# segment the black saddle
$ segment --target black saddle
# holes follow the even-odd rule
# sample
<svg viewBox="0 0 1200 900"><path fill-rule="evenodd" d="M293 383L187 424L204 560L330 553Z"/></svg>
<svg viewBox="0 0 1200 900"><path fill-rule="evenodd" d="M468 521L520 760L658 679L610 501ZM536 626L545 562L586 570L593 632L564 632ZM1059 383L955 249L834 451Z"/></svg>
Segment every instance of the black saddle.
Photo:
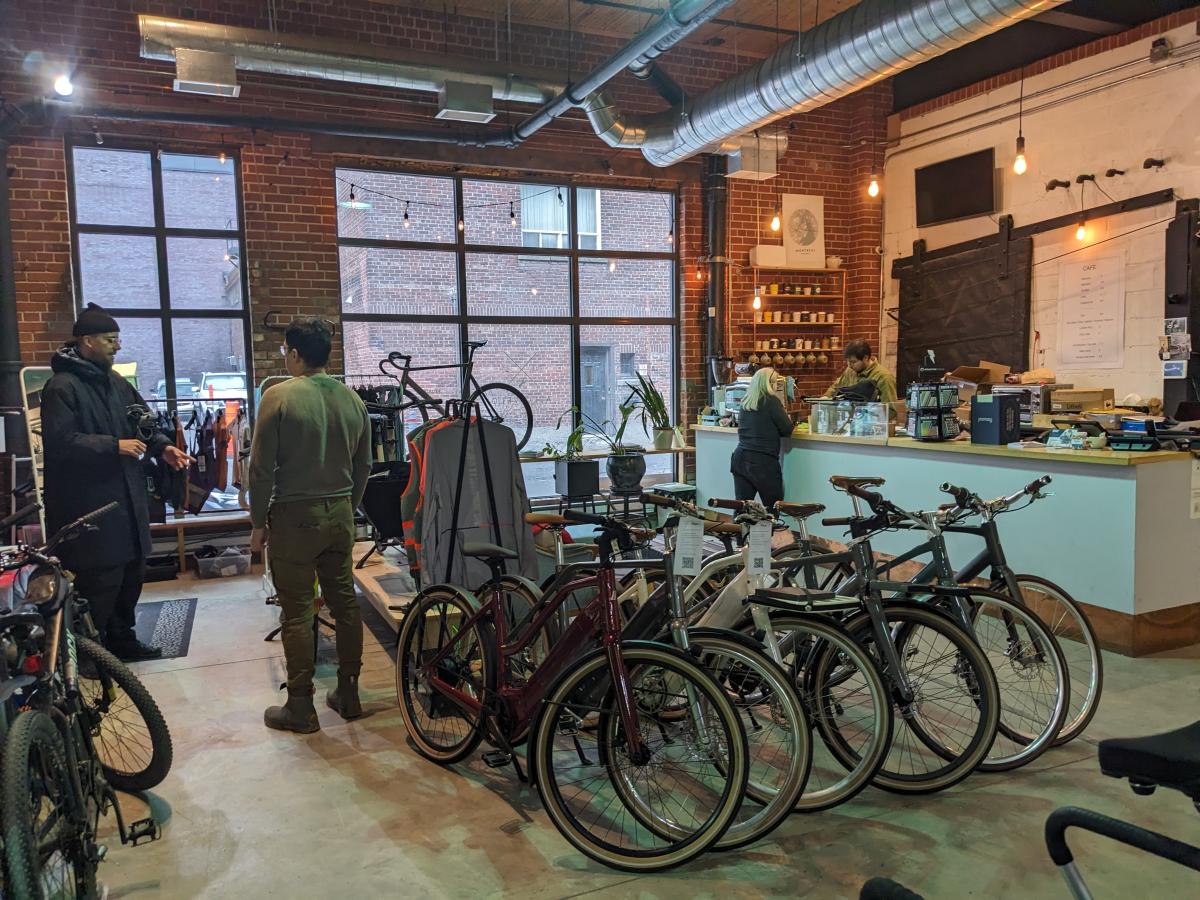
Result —
<svg viewBox="0 0 1200 900"><path fill-rule="evenodd" d="M1175 730L1151 736L1102 740L1099 744L1099 759L1101 771L1108 776L1128 779L1135 790L1149 793L1156 786L1160 785L1181 791L1195 800L1200 801L1200 721Z"/></svg>
<svg viewBox="0 0 1200 900"><path fill-rule="evenodd" d="M494 562L504 560L515 560L520 555L514 551L493 544L480 542L478 543L465 543L462 548L463 555L483 560L489 562Z"/></svg>

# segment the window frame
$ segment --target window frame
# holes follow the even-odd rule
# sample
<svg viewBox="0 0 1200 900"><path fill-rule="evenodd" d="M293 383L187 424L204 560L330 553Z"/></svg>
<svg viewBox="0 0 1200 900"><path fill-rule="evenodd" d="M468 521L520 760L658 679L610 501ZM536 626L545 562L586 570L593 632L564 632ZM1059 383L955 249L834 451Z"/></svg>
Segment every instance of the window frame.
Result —
<svg viewBox="0 0 1200 900"><path fill-rule="evenodd" d="M239 151L235 148L222 148L173 142L169 145L109 137L101 147L80 136L68 136L65 141L66 172L73 283L73 299L77 314L85 302L79 238L81 234L121 235L151 237L155 240L159 307L109 308L111 314L120 319L151 319L159 321L161 329L166 400L175 401L178 378L175 368L173 323L177 319L241 320L243 334L248 411L252 414L255 396L253 345L250 312L250 295L245 236L245 210ZM75 148L147 153L150 160L154 224L145 226L79 223L77 213L77 188L75 180L74 152ZM233 229L166 227L161 151L169 155L215 156L222 151L232 163L238 226ZM223 240L236 246L242 301L240 310L173 308L170 299L170 276L167 243L170 238L198 238ZM148 390L138 390L145 396Z"/></svg>
<svg viewBox="0 0 1200 900"><path fill-rule="evenodd" d="M579 237L588 236L595 238L596 247L587 249L590 253L603 250L601 220L601 189L587 185L575 185L571 192L577 204L578 200L577 188L595 191L595 211L596 231L578 231L576 217L568 214L568 231L560 231L525 227L524 216L521 223L522 245L527 247L534 246L525 244L525 235L536 235L538 238L537 249L568 249ZM543 238L554 235L557 245L553 248L548 248L543 245ZM496 179L472 178L468 180L506 180ZM572 226L575 226L573 238ZM520 182L513 182L520 186Z"/></svg>
<svg viewBox="0 0 1200 900"><path fill-rule="evenodd" d="M336 199L341 172L366 172L453 180L455 222L464 216L463 182L498 182L516 185L543 185L562 188L568 205L568 247L546 248L467 242L465 232L456 230L454 241L446 242L341 237L339 224L336 246L454 252L457 260L457 314L449 315L347 313L343 298L339 297L340 322L392 323L419 322L458 325L460 351L468 339L469 325L569 325L571 334L572 404L576 410L582 409L581 354L581 327L600 325L644 325L671 326L673 360L671 393L673 409L680 410L682 372L681 323L682 274L679 242L676 237L669 251L579 249L576 208L578 189L596 189L597 223L599 233L601 192L606 189L650 194L661 199L669 197L671 228L678 235L680 192L678 185L666 190L597 181L530 176L516 173L507 176L460 173L437 173L410 167L334 165L331 180L331 195ZM508 255L532 259L540 257L568 258L569 315L533 316L493 316L468 314L466 259L470 253ZM671 313L665 317L581 316L579 266L588 263L605 263L611 259L640 259L667 260L673 263L671 283ZM679 459L674 459L673 470L678 477ZM341 255L339 251L339 285L341 278Z"/></svg>

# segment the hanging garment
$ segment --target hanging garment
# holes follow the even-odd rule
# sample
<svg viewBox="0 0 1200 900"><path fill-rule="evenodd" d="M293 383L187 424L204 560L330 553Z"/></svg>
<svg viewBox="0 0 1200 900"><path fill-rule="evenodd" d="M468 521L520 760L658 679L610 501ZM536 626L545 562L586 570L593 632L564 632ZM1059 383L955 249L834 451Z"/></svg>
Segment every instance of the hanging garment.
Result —
<svg viewBox="0 0 1200 900"><path fill-rule="evenodd" d="M242 487L243 480L244 460L248 458L249 442L248 419L245 409L240 407L232 428L233 455L232 468L232 486L239 491Z"/></svg>
<svg viewBox="0 0 1200 900"><path fill-rule="evenodd" d="M187 511L198 514L203 510L215 485L216 466L213 417L211 412L206 412L202 423L197 425L193 455L196 461L191 465L186 504Z"/></svg>
<svg viewBox="0 0 1200 900"><path fill-rule="evenodd" d="M425 443L428 435L433 429L448 426L452 424L448 419L422 425L409 434L409 475L407 484L401 498L401 511L404 534L404 545L412 577L419 587L422 583L421 560L418 521L422 507L422 496L421 492L423 465L425 457Z"/></svg>
<svg viewBox="0 0 1200 900"><path fill-rule="evenodd" d="M530 508L513 432L501 424L476 419L471 422L466 455L459 473L464 424L460 419L431 430L426 436L421 481L421 505L414 524L419 544L420 568L429 583L443 580L449 564L450 582L472 588L487 581L491 574L486 562L462 555L464 543L493 543L518 553L518 559L506 563L509 572L536 579L537 565L532 531L524 519ZM454 507L456 492L459 496L458 522L455 532ZM488 475L495 501L495 518L489 500ZM481 444L486 443L486 459Z"/></svg>

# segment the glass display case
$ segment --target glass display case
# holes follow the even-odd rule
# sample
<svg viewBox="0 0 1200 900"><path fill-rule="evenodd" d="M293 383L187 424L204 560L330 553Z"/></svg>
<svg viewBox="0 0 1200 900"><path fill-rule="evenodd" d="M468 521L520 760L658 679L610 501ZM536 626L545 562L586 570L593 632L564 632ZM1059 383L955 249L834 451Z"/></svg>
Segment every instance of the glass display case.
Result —
<svg viewBox="0 0 1200 900"><path fill-rule="evenodd" d="M839 436L884 442L889 435L891 423L895 421L895 404L830 399L813 401L810 406L809 421L809 434Z"/></svg>

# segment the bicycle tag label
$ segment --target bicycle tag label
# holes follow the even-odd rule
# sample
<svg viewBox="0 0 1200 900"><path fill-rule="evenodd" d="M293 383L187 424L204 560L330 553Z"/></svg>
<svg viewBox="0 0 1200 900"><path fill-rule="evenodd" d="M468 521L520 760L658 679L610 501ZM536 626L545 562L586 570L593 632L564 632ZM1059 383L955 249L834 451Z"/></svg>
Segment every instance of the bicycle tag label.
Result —
<svg viewBox="0 0 1200 900"><path fill-rule="evenodd" d="M704 524L702 520L691 516L681 516L676 534L675 555L673 570L676 575L695 576L699 574L703 550L703 532Z"/></svg>
<svg viewBox="0 0 1200 900"><path fill-rule="evenodd" d="M749 562L748 571L751 576L764 576L769 573L771 564L771 550L772 524L768 522L759 522L751 526L748 539L749 555Z"/></svg>

